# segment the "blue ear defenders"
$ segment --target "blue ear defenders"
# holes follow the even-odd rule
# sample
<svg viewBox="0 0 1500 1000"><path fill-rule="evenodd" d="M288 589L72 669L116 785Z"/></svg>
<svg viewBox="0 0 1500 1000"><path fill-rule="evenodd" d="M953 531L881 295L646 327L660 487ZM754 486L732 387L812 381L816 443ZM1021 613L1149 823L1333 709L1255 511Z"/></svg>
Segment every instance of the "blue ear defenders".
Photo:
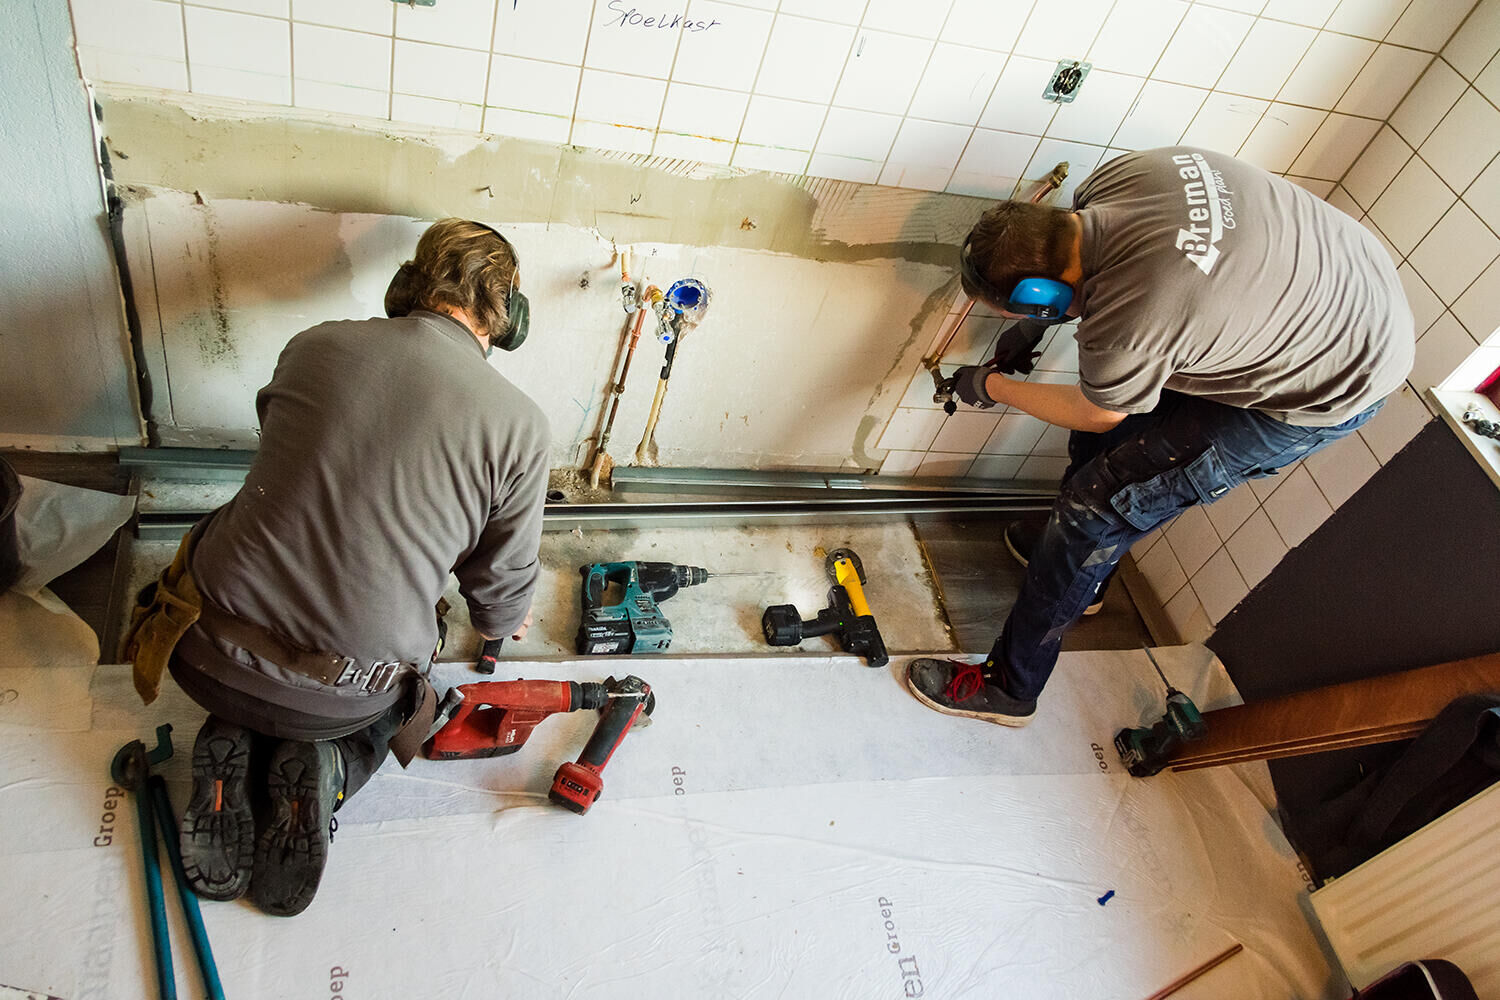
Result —
<svg viewBox="0 0 1500 1000"><path fill-rule="evenodd" d="M970 245L967 240L960 251L961 278L965 291L972 297L977 295L1011 313L1024 316L1036 322L1049 325L1067 321L1066 311L1073 297L1072 287L1061 281L1039 277L1022 278L1008 294L1002 292L981 273L972 256Z"/></svg>

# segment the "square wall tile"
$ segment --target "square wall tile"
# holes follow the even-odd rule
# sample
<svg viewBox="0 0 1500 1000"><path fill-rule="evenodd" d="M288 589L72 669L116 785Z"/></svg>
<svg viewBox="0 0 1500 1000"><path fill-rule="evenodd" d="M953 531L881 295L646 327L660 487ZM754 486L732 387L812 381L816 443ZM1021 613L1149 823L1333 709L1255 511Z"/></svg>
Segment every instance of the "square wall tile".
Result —
<svg viewBox="0 0 1500 1000"><path fill-rule="evenodd" d="M291 103L290 26L289 21L190 6L185 11L189 69L194 92L281 104Z"/></svg>
<svg viewBox="0 0 1500 1000"><path fill-rule="evenodd" d="M1381 44L1340 99L1335 108L1339 112L1386 120L1433 60L1430 54L1396 46Z"/></svg>
<svg viewBox="0 0 1500 1000"><path fill-rule="evenodd" d="M1022 196L1029 196L1034 185L1046 178L1059 162L1067 162L1069 166L1068 177L1054 195L1052 203L1061 206L1069 205L1076 189L1095 169L1106 151L1104 146L1062 141L1045 137L1039 144L1023 177Z"/></svg>
<svg viewBox="0 0 1500 1000"><path fill-rule="evenodd" d="M395 3L388 9L382 5L370 3L365 0L293 0L290 11L293 20L349 30L375 33L389 37L393 35L395 18Z"/></svg>
<svg viewBox="0 0 1500 1000"><path fill-rule="evenodd" d="M937 39L954 0L936 0L923 4L919 16L914 17L914 12L908 0L868 0L861 23L866 28L918 36L929 39Z"/></svg>
<svg viewBox="0 0 1500 1000"><path fill-rule="evenodd" d="M1390 118L1390 124L1410 145L1420 146L1468 88L1465 82L1443 59L1433 61L1410 92L1401 102Z"/></svg>
<svg viewBox="0 0 1500 1000"><path fill-rule="evenodd" d="M1333 113L1325 119L1301 153L1292 164L1291 172L1297 175L1334 180L1343 177L1382 126L1380 121Z"/></svg>
<svg viewBox="0 0 1500 1000"><path fill-rule="evenodd" d="M1248 484L1240 484L1214 503L1205 506L1205 511L1217 535L1222 539L1228 539L1259 507L1259 500Z"/></svg>
<svg viewBox="0 0 1500 1000"><path fill-rule="evenodd" d="M1181 640L1188 643L1204 641L1213 634L1214 626L1208 617L1192 588L1185 585L1173 599L1164 603L1164 610Z"/></svg>
<svg viewBox="0 0 1500 1000"><path fill-rule="evenodd" d="M881 463L878 474L884 476L915 476L922 462L926 457L926 451L893 450L888 452L885 458Z"/></svg>
<svg viewBox="0 0 1500 1000"><path fill-rule="evenodd" d="M1336 182L1332 180L1295 176L1294 174L1288 174L1283 177L1290 182L1308 191L1321 199L1326 200L1336 186Z"/></svg>
<svg viewBox="0 0 1500 1000"><path fill-rule="evenodd" d="M791 149L812 150L822 126L827 110L826 106L758 95L751 97L739 137L742 142L768 146L778 146Z"/></svg>
<svg viewBox="0 0 1500 1000"><path fill-rule="evenodd" d="M908 115L917 118L968 125L975 124L989 99L1005 60L988 51L946 43L938 43L917 88Z"/></svg>
<svg viewBox="0 0 1500 1000"><path fill-rule="evenodd" d="M1359 206L1369 209L1410 160L1414 151L1389 125L1381 128L1340 182Z"/></svg>
<svg viewBox="0 0 1500 1000"><path fill-rule="evenodd" d="M1282 173L1289 169L1329 114L1321 110L1283 104L1272 104L1239 151L1237 156L1273 173Z"/></svg>
<svg viewBox="0 0 1500 1000"><path fill-rule="evenodd" d="M1463 202L1454 205L1410 255L1409 262L1444 302L1454 302L1500 253L1500 239Z"/></svg>
<svg viewBox="0 0 1500 1000"><path fill-rule="evenodd" d="M1384 39L1405 9L1410 0L1343 0L1325 24L1325 29L1377 40Z"/></svg>
<svg viewBox="0 0 1500 1000"><path fill-rule="evenodd" d="M780 7L781 13L820 18L848 25L855 25L860 22L867 5L867 0L782 0Z"/></svg>
<svg viewBox="0 0 1500 1000"><path fill-rule="evenodd" d="M1445 309L1444 303L1408 262L1401 265L1397 270L1408 303L1413 313L1415 334L1419 336L1439 318Z"/></svg>
<svg viewBox="0 0 1500 1000"><path fill-rule="evenodd" d="M1322 27L1339 5L1339 0L1269 0L1260 13L1260 17L1293 22L1314 27Z"/></svg>
<svg viewBox="0 0 1500 1000"><path fill-rule="evenodd" d="M1057 64L1053 62L1016 56L1006 63L987 106L979 121L980 127L1037 135L1043 134L1058 108L1057 104L1042 99Z"/></svg>
<svg viewBox="0 0 1500 1000"><path fill-rule="evenodd" d="M1016 54L1056 61L1065 58L1082 58L1098 33L1111 9L1112 0L1070 0L1066 3L1041 2L1034 6L1013 49Z"/></svg>
<svg viewBox="0 0 1500 1000"><path fill-rule="evenodd" d="M1303 460L1307 469L1332 507L1337 509L1357 492L1381 467L1359 434L1351 434Z"/></svg>
<svg viewBox="0 0 1500 1000"><path fill-rule="evenodd" d="M663 81L584 69L578 94L576 117L586 121L654 130L659 119L667 84Z"/></svg>
<svg viewBox="0 0 1500 1000"><path fill-rule="evenodd" d="M489 59L488 53L397 39L395 43L393 89L400 94L483 105L485 82Z"/></svg>
<svg viewBox="0 0 1500 1000"><path fill-rule="evenodd" d="M1037 455L1061 458L1070 458L1068 445L1071 432L1066 428L1058 426L1048 426L1031 453Z"/></svg>
<svg viewBox="0 0 1500 1000"><path fill-rule="evenodd" d="M1328 203L1357 221L1363 217L1364 211L1341 184L1336 184L1334 188L1326 197Z"/></svg>
<svg viewBox="0 0 1500 1000"><path fill-rule="evenodd" d="M981 450L1001 419L998 413L965 408L949 416L931 445L929 450L941 452L976 454Z"/></svg>
<svg viewBox="0 0 1500 1000"><path fill-rule="evenodd" d="M300 86L306 80L386 93L389 89L392 43L387 37L335 29L294 22L292 28L294 73ZM298 94L298 102L301 106L303 94Z"/></svg>
<svg viewBox="0 0 1500 1000"><path fill-rule="evenodd" d="M1481 0L1472 13L1442 50L1443 58L1468 80L1474 80L1491 60L1496 53L1496 42L1500 37L1500 0Z"/></svg>
<svg viewBox="0 0 1500 1000"><path fill-rule="evenodd" d="M1140 92L1144 83L1143 78L1095 70L1088 76L1085 86L1074 103L1060 105L1047 131L1049 138L1108 146Z"/></svg>
<svg viewBox="0 0 1500 1000"><path fill-rule="evenodd" d="M818 152L810 157L806 173L813 176L862 184L877 184L883 167L883 161Z"/></svg>
<svg viewBox="0 0 1500 1000"><path fill-rule="evenodd" d="M193 0L193 5L224 10L284 19L289 17L289 0Z"/></svg>
<svg viewBox="0 0 1500 1000"><path fill-rule="evenodd" d="M1248 593L1250 588L1239 572L1229 552L1225 549L1219 549L1198 572L1191 577L1190 583L1210 621L1218 624Z"/></svg>
<svg viewBox="0 0 1500 1000"><path fill-rule="evenodd" d="M1181 566L1170 544L1162 542L1151 547L1145 555L1137 558L1137 567L1145 578L1151 590L1161 602L1165 603L1177 594L1187 582L1187 575Z"/></svg>
<svg viewBox="0 0 1500 1000"><path fill-rule="evenodd" d="M1193 86L1213 88L1254 23L1256 19L1243 13L1216 9L1196 4L1189 10L1152 73L1154 79Z"/></svg>
<svg viewBox="0 0 1500 1000"><path fill-rule="evenodd" d="M1143 76L1149 75L1189 8L1183 0L1118 0L1088 52L1088 59L1096 69Z"/></svg>
<svg viewBox="0 0 1500 1000"><path fill-rule="evenodd" d="M1037 418L1020 412L1011 412L1002 416L993 432L981 450L983 454L1030 455L1049 425Z"/></svg>
<svg viewBox="0 0 1500 1000"><path fill-rule="evenodd" d="M1409 161L1370 209L1370 217L1402 255L1411 252L1456 201L1456 196L1430 168L1417 157Z"/></svg>
<svg viewBox="0 0 1500 1000"><path fill-rule="evenodd" d="M1420 393L1445 381L1479 345L1479 341L1472 337L1452 313L1447 311L1417 340L1415 361L1408 379L1412 386Z"/></svg>
<svg viewBox="0 0 1500 1000"><path fill-rule="evenodd" d="M1481 218L1485 219L1495 227L1500 228L1500 158L1496 158L1463 193L1463 199Z"/></svg>
<svg viewBox="0 0 1500 1000"><path fill-rule="evenodd" d="M1496 261L1469 287L1452 307L1455 315L1466 329L1477 339L1484 340L1500 327L1500 261Z"/></svg>
<svg viewBox="0 0 1500 1000"><path fill-rule="evenodd" d="M1468 14L1473 5L1471 0L1412 0L1386 38L1388 42L1436 53L1449 40Z"/></svg>
<svg viewBox="0 0 1500 1000"><path fill-rule="evenodd" d="M464 102L394 93L391 99L391 120L441 128L465 131L480 131L483 119L483 110L481 106Z"/></svg>
<svg viewBox="0 0 1500 1000"><path fill-rule="evenodd" d="M1172 547L1184 571L1191 577L1223 545L1208 516L1204 505L1199 504L1188 508L1181 513L1166 530L1167 541Z"/></svg>
<svg viewBox="0 0 1500 1000"><path fill-rule="evenodd" d="M1036 455L1025 458L1016 478L1053 483L1059 482L1068 465L1068 459Z"/></svg>
<svg viewBox="0 0 1500 1000"><path fill-rule="evenodd" d="M904 114L914 95L933 48L929 40L875 31L860 30L848 58L832 103L838 106L894 114Z"/></svg>
<svg viewBox="0 0 1500 1000"><path fill-rule="evenodd" d="M1287 476L1286 481L1264 502L1263 507L1288 547L1295 547L1307 539L1332 514L1332 508L1305 467L1299 467Z"/></svg>
<svg viewBox="0 0 1500 1000"><path fill-rule="evenodd" d="M953 125L905 118L888 156L881 183L895 186L916 187L940 191L946 186L973 131L969 126ZM933 183L914 183L918 176Z"/></svg>
<svg viewBox="0 0 1500 1000"><path fill-rule="evenodd" d="M1145 149L1177 144L1203 105L1210 91L1153 80L1148 80L1114 136L1112 145L1130 149Z"/></svg>
<svg viewBox="0 0 1500 1000"><path fill-rule="evenodd" d="M806 174L810 157L810 151L742 143L738 143L731 161L733 165L748 169L791 174L800 176Z"/></svg>
<svg viewBox="0 0 1500 1000"><path fill-rule="evenodd" d="M949 192L974 196L1001 199L1012 197L1040 142L1036 136L976 128L947 188Z"/></svg>
<svg viewBox="0 0 1500 1000"><path fill-rule="evenodd" d="M886 159L902 121L901 117L833 107L828 113L816 149L817 153L877 161L877 171Z"/></svg>
<svg viewBox="0 0 1500 1000"><path fill-rule="evenodd" d="M688 13L695 21L720 19L725 24L700 32L690 32L683 36L672 71L672 80L728 89L749 91L755 79L770 31L774 14L768 11L755 11L705 0L694 0Z"/></svg>
<svg viewBox="0 0 1500 1000"><path fill-rule="evenodd" d="M581 66L593 8L592 0L549 0L544 4L513 4L510 8L499 2L492 48L496 53Z"/></svg>
<svg viewBox="0 0 1500 1000"><path fill-rule="evenodd" d="M1237 153L1258 123L1269 106L1267 101L1218 93L1210 93L1184 134L1180 143L1232 154Z"/></svg>
<svg viewBox="0 0 1500 1000"><path fill-rule="evenodd" d="M623 4L605 9L597 4L594 22L589 31L583 66L587 68L666 79L670 74L674 58L685 33L677 30L663 30L644 26L644 16L657 17L660 12L654 10L644 11ZM642 21L634 21L631 16L640 17Z"/></svg>
<svg viewBox="0 0 1500 1000"><path fill-rule="evenodd" d="M1215 85L1215 90L1266 99L1274 99L1318 34L1316 29L1262 18L1255 22L1224 72Z"/></svg>
<svg viewBox="0 0 1500 1000"><path fill-rule="evenodd" d="M98 47L78 43L77 48L80 71L85 79L91 82L114 82L181 91L188 91L187 64L185 58L168 59ZM177 16L180 31L180 12Z"/></svg>
<svg viewBox="0 0 1500 1000"><path fill-rule="evenodd" d="M941 410L902 408L898 407L885 428L878 443L881 448L899 450L928 450L949 416Z"/></svg>
<svg viewBox="0 0 1500 1000"><path fill-rule="evenodd" d="M387 90L376 90L345 85L308 80L297 78L295 82L295 107L387 120L389 116L391 93Z"/></svg>
<svg viewBox="0 0 1500 1000"><path fill-rule="evenodd" d="M496 54L492 59L486 100L489 106L546 115L572 117L578 92L581 71L578 67Z"/></svg>
<svg viewBox="0 0 1500 1000"><path fill-rule="evenodd" d="M749 98L746 93L714 89L683 84L673 81L668 87L659 130L714 139L728 139L733 141L739 132ZM724 150L722 162L727 162L731 150Z"/></svg>
<svg viewBox="0 0 1500 1000"><path fill-rule="evenodd" d="M823 103L831 99L842 72L844 60L837 54L849 51L855 33L853 27L783 15L779 15L772 29L755 86L756 92L772 96Z"/></svg>
<svg viewBox="0 0 1500 1000"><path fill-rule="evenodd" d="M1024 460L1022 456L989 455L980 455L974 460L968 474L971 478L998 480L1016 479Z"/></svg>
<svg viewBox="0 0 1500 1000"><path fill-rule="evenodd" d="M76 40L83 74L92 81L108 81L187 90L186 52L180 4L157 0L76 0L73 5Z"/></svg>
<svg viewBox="0 0 1500 1000"><path fill-rule="evenodd" d="M440 3L434 6L417 6L413 4L394 4L396 11L395 34L399 38L461 48L489 50L497 9L495 3Z"/></svg>
<svg viewBox="0 0 1500 1000"><path fill-rule="evenodd" d="M921 477L948 478L958 478L966 476L975 459L974 454L951 454L934 451L928 451L916 474Z"/></svg>
<svg viewBox="0 0 1500 1000"><path fill-rule="evenodd" d="M1381 411L1357 431L1375 457L1382 465L1388 462L1418 434L1433 417L1421 400L1409 385L1404 386L1387 398Z"/></svg>
<svg viewBox="0 0 1500 1000"><path fill-rule="evenodd" d="M503 108L487 107L484 113L483 130L488 133L560 144L568 142L572 124L571 116L540 114Z"/></svg>
<svg viewBox="0 0 1500 1000"><path fill-rule="evenodd" d="M1318 35L1277 96L1280 101L1328 109L1332 109L1377 48L1371 40L1323 30Z"/></svg>
<svg viewBox="0 0 1500 1000"><path fill-rule="evenodd" d="M1034 5L1034 0L954 0L940 38L946 42L979 47L992 51L1011 52L1021 29Z"/></svg>
<svg viewBox="0 0 1500 1000"><path fill-rule="evenodd" d="M1478 92L1472 89L1463 94L1419 149L1420 155L1450 187L1459 192L1464 191L1491 162L1500 150L1500 111Z"/></svg>
<svg viewBox="0 0 1500 1000"><path fill-rule="evenodd" d="M1227 541L1226 546L1247 586L1253 589L1268 576L1288 550L1287 546L1263 509L1258 507L1244 523Z"/></svg>

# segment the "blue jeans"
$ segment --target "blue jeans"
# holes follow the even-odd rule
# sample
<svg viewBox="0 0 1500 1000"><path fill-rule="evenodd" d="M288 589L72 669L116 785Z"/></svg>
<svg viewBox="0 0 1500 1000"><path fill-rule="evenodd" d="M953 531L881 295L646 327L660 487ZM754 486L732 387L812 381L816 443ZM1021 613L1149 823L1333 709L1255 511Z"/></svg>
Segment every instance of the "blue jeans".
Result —
<svg viewBox="0 0 1500 1000"><path fill-rule="evenodd" d="M1290 425L1257 411L1233 407L1165 390L1155 410L1129 416L1107 433L1074 432L1070 439L1070 462L1046 527L1030 557L1025 582L989 658L1012 696L1030 701L1040 695L1055 665L1063 634L1083 613L1133 543L1192 505L1213 502L1251 478L1275 474L1278 468L1308 456L1359 428L1380 409L1380 402L1343 423L1325 428Z"/></svg>

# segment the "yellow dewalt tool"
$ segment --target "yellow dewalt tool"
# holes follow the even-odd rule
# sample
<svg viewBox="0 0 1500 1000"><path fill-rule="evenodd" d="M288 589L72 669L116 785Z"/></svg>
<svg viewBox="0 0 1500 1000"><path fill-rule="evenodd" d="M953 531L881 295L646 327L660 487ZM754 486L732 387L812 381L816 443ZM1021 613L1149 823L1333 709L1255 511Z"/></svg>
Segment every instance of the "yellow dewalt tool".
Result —
<svg viewBox="0 0 1500 1000"><path fill-rule="evenodd" d="M866 657L868 667L879 667L888 663L888 656L881 636L864 594L865 575L858 556L851 549L841 548L829 553L826 562L827 571L834 583L829 592L830 606L820 611L815 619L803 621L796 607L789 604L768 607L763 614L762 627L767 642L774 646L797 646L805 638L832 634L844 651Z"/></svg>

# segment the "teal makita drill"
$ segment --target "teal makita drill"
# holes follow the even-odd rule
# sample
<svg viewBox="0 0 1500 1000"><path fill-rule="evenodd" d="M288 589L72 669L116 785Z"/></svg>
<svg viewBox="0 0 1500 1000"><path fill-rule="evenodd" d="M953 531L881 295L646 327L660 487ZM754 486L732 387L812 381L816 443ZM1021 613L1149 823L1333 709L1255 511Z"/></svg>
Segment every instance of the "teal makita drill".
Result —
<svg viewBox="0 0 1500 1000"><path fill-rule="evenodd" d="M579 569L582 576L582 618L576 638L577 652L582 655L661 652L669 648L672 638L672 628L657 605L676 594L681 587L698 585L715 575L702 568L662 562L613 562L585 565ZM621 595L617 602L608 591L613 583Z"/></svg>

